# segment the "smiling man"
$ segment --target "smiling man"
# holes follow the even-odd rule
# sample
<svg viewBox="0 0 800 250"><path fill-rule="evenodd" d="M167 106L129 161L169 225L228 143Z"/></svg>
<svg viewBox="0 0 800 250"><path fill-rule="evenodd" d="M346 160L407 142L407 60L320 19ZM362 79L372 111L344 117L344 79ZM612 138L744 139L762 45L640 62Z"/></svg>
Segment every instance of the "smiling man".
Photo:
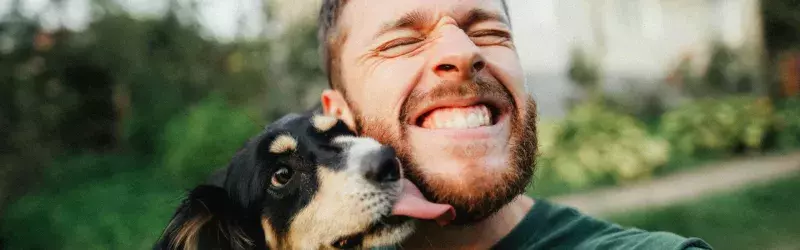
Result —
<svg viewBox="0 0 800 250"><path fill-rule="evenodd" d="M431 202L452 206L457 214L447 227L425 221L414 236L403 244L403 248L475 249L588 248L593 249L618 248L678 249L709 248L704 242L667 233L655 233L627 229L582 215L574 210L525 196L524 191L533 174L536 150L536 105L526 88L524 76L512 36L507 7L503 0L323 0L319 21L323 60L331 88L321 96L324 112L341 118L357 132L393 146L403 162L408 177ZM431 219L442 215L441 207L422 202L402 209L401 214L422 219Z"/></svg>

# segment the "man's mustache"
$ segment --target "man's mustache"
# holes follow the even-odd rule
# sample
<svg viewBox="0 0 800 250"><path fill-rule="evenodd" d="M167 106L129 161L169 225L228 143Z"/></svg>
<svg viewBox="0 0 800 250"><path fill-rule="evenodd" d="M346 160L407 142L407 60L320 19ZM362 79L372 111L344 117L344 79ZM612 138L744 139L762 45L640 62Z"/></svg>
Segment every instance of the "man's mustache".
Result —
<svg viewBox="0 0 800 250"><path fill-rule="evenodd" d="M465 81L450 81L444 80L433 89L425 91L419 91L415 90L410 93L401 111L400 118L401 121L407 121L411 114L410 112L429 105L441 99L450 98L493 97L503 101L505 105L514 105L514 100L509 91L505 86L495 79L490 77L479 77Z"/></svg>

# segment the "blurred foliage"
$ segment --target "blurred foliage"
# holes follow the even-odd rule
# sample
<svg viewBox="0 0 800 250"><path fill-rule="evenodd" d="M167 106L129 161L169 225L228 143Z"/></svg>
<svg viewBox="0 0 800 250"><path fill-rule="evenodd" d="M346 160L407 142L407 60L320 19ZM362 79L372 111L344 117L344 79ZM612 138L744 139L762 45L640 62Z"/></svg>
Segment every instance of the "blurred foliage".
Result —
<svg viewBox="0 0 800 250"><path fill-rule="evenodd" d="M777 104L778 110L776 116L778 133L777 137L779 146L782 148L789 149L800 148L800 97L782 100Z"/></svg>
<svg viewBox="0 0 800 250"><path fill-rule="evenodd" d="M600 76L600 69L598 64L592 60L592 58L584 51L580 49L574 49L571 51L570 66L569 64L568 74L571 80L579 86L590 92L596 91L599 86Z"/></svg>
<svg viewBox="0 0 800 250"><path fill-rule="evenodd" d="M150 29L149 33L137 34L135 30L126 29L130 37L112 36L111 30L115 30L122 26L133 26L125 23L98 22L108 27L108 35L119 41L99 41L97 46L106 48L109 54L106 58L119 58L121 51L123 58L128 52L132 58L122 65L124 72L117 73L123 86L128 88L130 101L130 117L126 117L124 127L124 136L134 151L145 153L154 153L156 149L155 143L167 122L175 115L180 113L212 92L225 93L225 99L240 105L259 97L263 93L266 63L258 57L267 55L265 44L258 43L242 44L220 44L205 40L190 26L181 26L174 17L169 16ZM125 44L129 46L142 46L138 48L118 48L110 47L106 44ZM130 19L129 22L138 23Z"/></svg>
<svg viewBox="0 0 800 250"><path fill-rule="evenodd" d="M0 83L0 135L9 140L0 140L0 242L10 249L147 249L164 227L186 187L204 180L211 171L224 166L242 144L265 124L287 112L304 109L319 98L319 90L326 85L316 57L317 45L313 23L300 24L284 34L222 42L203 35L192 16L194 10L173 2L165 15L146 19L133 17L114 1L94 0L91 4L93 17L87 28L79 30L62 29L46 30L41 27L37 18L19 15L19 4L7 16L0 16Z"/></svg>
<svg viewBox="0 0 800 250"><path fill-rule="evenodd" d="M634 118L611 110L601 104L591 103L585 103L573 109L564 120L551 124L544 123L540 128L541 156L538 161L541 171L553 171L557 179L561 180L574 187L578 188L590 185L599 180L610 180L615 183L621 183L642 178L646 178L657 168L666 163L669 152L669 146L666 141L656 137L650 136L642 123Z"/></svg>
<svg viewBox="0 0 800 250"><path fill-rule="evenodd" d="M529 193L538 196L549 196L642 180L672 173L679 170L734 156L777 153L800 149L800 100L779 100L776 105L769 98L752 96L729 96L727 97L698 99L669 110L652 124L645 123L641 120L598 102L585 102L575 107L562 121L540 121L538 125L540 156L537 161L538 175Z"/></svg>
<svg viewBox="0 0 800 250"><path fill-rule="evenodd" d="M763 21L765 39L765 46L771 57L777 56L781 51L797 49L800 49L800 20L797 19L800 17L800 1L792 0L760 0L760 4Z"/></svg>
<svg viewBox="0 0 800 250"><path fill-rule="evenodd" d="M764 89L759 86L762 82L758 76L758 69L748 66L745 62L745 58L741 56L741 52L730 48L720 42L714 42L711 46L711 53L708 64L705 67L702 72L696 73L693 70L693 61L689 58L684 58L676 68L668 80L671 84L679 89L685 94L693 98L706 98L719 97L729 95L751 94Z"/></svg>
<svg viewBox="0 0 800 250"><path fill-rule="evenodd" d="M160 20L139 20L122 15L104 17L92 23L86 31L76 32L61 30L47 32L37 28L34 19L0 23L4 28L0 36L13 38L13 49L0 58L0 76L3 80L5 97L2 101L4 126L11 140L4 146L3 155L13 155L13 161L1 164L10 168L1 182L12 186L35 182L38 170L53 156L84 151L105 152L129 149L147 155L154 153L154 144L167 121L185 107L196 102L213 90L224 92L231 101L252 98L259 93L262 77L257 65L235 70L225 67L228 59L237 49L235 44L216 44L201 37L190 26L182 25L172 15Z"/></svg>
<svg viewBox="0 0 800 250"><path fill-rule="evenodd" d="M661 115L666 110L663 93L659 90L649 90L641 85L641 80L636 78L622 79L618 79L620 83L624 82L627 88L621 93L614 95L605 92L603 87L604 81L602 74L602 66L598 58L580 48L573 48L571 52L571 56L567 73L572 83L579 88L579 96L567 97L567 108L572 109L587 102L592 103L600 103L613 110L634 116L635 118L645 120L650 120Z"/></svg>
<svg viewBox="0 0 800 250"><path fill-rule="evenodd" d="M603 100L605 105L611 109L622 113L630 115L646 123L650 132L652 125L657 123L660 118L669 108L669 102L676 97L667 94L670 90L668 86L660 85L656 85L654 89L650 86L643 85L641 81L631 80L626 80L624 89L618 93L612 94L606 94L599 100Z"/></svg>
<svg viewBox="0 0 800 250"><path fill-rule="evenodd" d="M800 83L786 81L786 75L798 74L796 66L788 66L795 69L787 70L795 72L787 72L785 66L787 57L795 56L800 49L800 18L800 1L790 0L759 0L762 19L765 51L767 54L767 63L771 69L767 79L769 80L769 90L771 95L777 97L783 97L786 93L786 85L792 84L796 85L793 89L800 87Z"/></svg>
<svg viewBox="0 0 800 250"><path fill-rule="evenodd" d="M706 84L705 94L713 93L732 94L751 93L756 89L755 84L756 84L755 73L750 69L744 65L742 56L740 56L739 52L728 47L719 42L712 43L712 52L709 64L706 69L703 75L703 79Z"/></svg>
<svg viewBox="0 0 800 250"><path fill-rule="evenodd" d="M166 126L162 141L161 164L172 176L187 188L206 179L209 173L216 169L226 166L234 154L247 139L260 131L261 127L257 125L243 112L230 107L221 97L214 95L190 109L188 114L175 116Z"/></svg>
<svg viewBox="0 0 800 250"><path fill-rule="evenodd" d="M569 110L586 103L598 103L611 104L612 100L605 95L602 88L602 80L600 64L596 62L594 57L579 47L571 50L571 56L567 73L572 83L578 87L578 96L572 96L567 98L566 105Z"/></svg>
<svg viewBox="0 0 800 250"><path fill-rule="evenodd" d="M247 40L240 39L224 43L202 35L197 23L190 16L193 10L179 7L177 3L163 16L146 19L132 17L114 2L92 0L93 17L87 28L80 30L62 29L44 30L36 18L19 15L19 6L0 18L0 81L3 85L0 95L0 136L10 139L0 141L0 213L6 199L16 197L42 183L41 176L51 170L45 168L54 157L85 152L103 153L116 152L132 153L151 160L181 166L158 166L175 170L188 167L190 150L212 150L202 138L192 138L197 145L180 144L180 126L196 129L214 129L219 148L238 148L246 134L289 111L296 111L309 107L309 97L325 86L316 54L317 45L312 24L303 24L273 40L262 38ZM194 111L190 119L209 123L207 127L179 122L182 116ZM212 104L200 104L201 111L190 109L213 94L218 93ZM213 151L221 155L209 156L213 159L230 158L230 151ZM230 125L218 121L225 119L234 119ZM244 126L246 116L254 126ZM163 141L171 142L170 146L161 145ZM217 159L206 164L219 164Z"/></svg>
<svg viewBox="0 0 800 250"><path fill-rule="evenodd" d="M297 110L310 107L320 101L320 94L324 88L327 88L327 79L323 72L320 60L316 35L316 23L300 23L292 28L292 31L275 41L271 49L274 53L270 57L272 61L270 72L274 72L270 78L271 88L267 98L273 100L281 100L280 102L270 104L279 108L269 111L272 117L282 116L286 110Z"/></svg>
<svg viewBox="0 0 800 250"><path fill-rule="evenodd" d="M22 197L10 206L4 216L0 217L0 233L4 238L6 249L150 249L180 201L183 190L172 184L173 180L154 168L118 172L102 177L92 170L101 170L106 166L142 167L146 162L137 161L135 156L118 155L114 156L85 155L54 164L50 169L86 169L79 174L69 173L59 174L58 183L49 183L46 187Z"/></svg>
<svg viewBox="0 0 800 250"><path fill-rule="evenodd" d="M757 150L762 148L764 140L774 125L774 108L769 100L764 98L734 96L714 99L699 99L669 111L662 118L659 129L659 133L669 140L676 152L684 155L695 156L702 152L725 153L733 153L737 151Z"/></svg>

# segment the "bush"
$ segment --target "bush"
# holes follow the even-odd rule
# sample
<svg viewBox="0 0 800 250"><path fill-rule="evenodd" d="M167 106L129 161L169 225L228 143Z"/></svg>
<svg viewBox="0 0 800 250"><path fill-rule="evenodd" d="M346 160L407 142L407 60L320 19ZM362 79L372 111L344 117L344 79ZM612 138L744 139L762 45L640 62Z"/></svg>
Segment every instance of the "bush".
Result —
<svg viewBox="0 0 800 250"><path fill-rule="evenodd" d="M163 148L161 152L162 166L182 184L191 185L203 180L214 170L226 166L234 154L248 138L255 135L261 129L248 116L244 111L236 109L226 104L224 99L218 96L211 96L189 110L188 115L175 117L169 122L163 134Z"/></svg>
<svg viewBox="0 0 800 250"><path fill-rule="evenodd" d="M5 245L5 249L146 249L151 248L174 212L182 195L181 190L173 186L168 179L161 178L159 173L145 167L134 172L116 174L110 177L93 179L87 182L64 185L52 185L48 182L46 187L35 193L28 194L9 206L7 212L0 217L0 239ZM89 160L86 156L69 162L86 162L90 165L97 161L107 161L107 159ZM108 163L124 165L128 163L121 161Z"/></svg>
<svg viewBox="0 0 800 250"><path fill-rule="evenodd" d="M767 99L752 97L735 96L716 99L699 99L679 107L664 114L659 129L659 133L669 140L676 152L689 157L697 156L701 153L715 153L730 154L742 149L747 150L761 149L765 138L775 122L773 107Z"/></svg>
<svg viewBox="0 0 800 250"><path fill-rule="evenodd" d="M575 107L564 121L553 123L543 123L540 127L540 147L541 156L538 161L544 172L552 172L558 178L573 187L584 187L604 179L619 183L647 177L657 168L665 164L669 153L669 146L664 140L649 135L643 124L632 117L612 111L604 106L590 103Z"/></svg>
<svg viewBox="0 0 800 250"><path fill-rule="evenodd" d="M78 185L100 179L106 179L116 174L140 170L149 163L137 155L129 154L102 154L84 153L57 158L51 166L48 166L42 174L43 175L42 182L45 187L66 187Z"/></svg>
<svg viewBox="0 0 800 250"><path fill-rule="evenodd" d="M795 98L789 99L783 101L778 104L778 110L776 113L777 124L779 145L785 149L791 149L800 148L800 98Z"/></svg>

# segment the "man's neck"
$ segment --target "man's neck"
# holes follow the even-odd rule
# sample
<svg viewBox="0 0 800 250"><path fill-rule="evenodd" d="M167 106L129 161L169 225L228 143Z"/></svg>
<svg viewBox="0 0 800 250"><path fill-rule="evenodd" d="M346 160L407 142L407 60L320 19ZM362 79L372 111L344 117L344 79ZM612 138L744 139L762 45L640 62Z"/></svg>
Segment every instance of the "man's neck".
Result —
<svg viewBox="0 0 800 250"><path fill-rule="evenodd" d="M534 200L528 196L520 195L507 205L496 213L483 221L471 226L448 226L442 227L432 222L422 222L418 223L417 232L408 240L403 244L403 248L408 249L489 249L512 231L523 219L533 206Z"/></svg>

